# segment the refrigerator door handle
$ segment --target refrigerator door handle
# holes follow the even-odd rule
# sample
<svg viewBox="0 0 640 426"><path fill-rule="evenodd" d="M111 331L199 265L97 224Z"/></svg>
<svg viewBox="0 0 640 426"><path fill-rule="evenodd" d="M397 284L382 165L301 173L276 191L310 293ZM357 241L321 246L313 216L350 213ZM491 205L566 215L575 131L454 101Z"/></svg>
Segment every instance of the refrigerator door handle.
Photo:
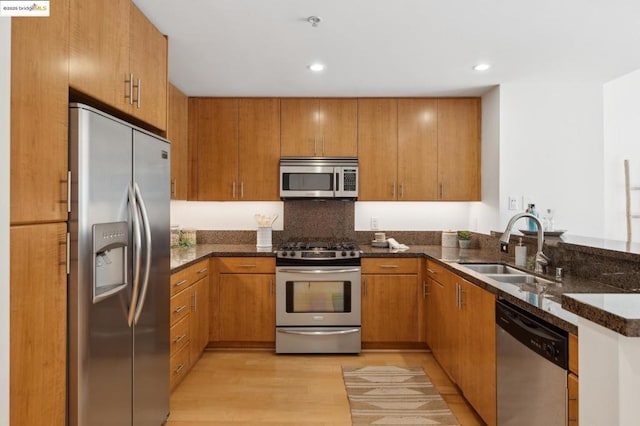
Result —
<svg viewBox="0 0 640 426"><path fill-rule="evenodd" d="M138 209L134 189L132 184L129 184L128 193L130 212L132 220L134 254L133 275L133 286L131 300L128 315L128 323L130 328L133 325L134 317L138 296L140 284L140 273L141 257L142 243L140 231L140 227Z"/></svg>
<svg viewBox="0 0 640 426"><path fill-rule="evenodd" d="M136 199L141 215L144 232L145 243L146 247L145 260L145 269L141 293L136 304L134 324L138 322L145 304L147 291L148 289L152 255L151 236L151 231L146 207L139 187L137 183L134 183L134 187Z"/></svg>

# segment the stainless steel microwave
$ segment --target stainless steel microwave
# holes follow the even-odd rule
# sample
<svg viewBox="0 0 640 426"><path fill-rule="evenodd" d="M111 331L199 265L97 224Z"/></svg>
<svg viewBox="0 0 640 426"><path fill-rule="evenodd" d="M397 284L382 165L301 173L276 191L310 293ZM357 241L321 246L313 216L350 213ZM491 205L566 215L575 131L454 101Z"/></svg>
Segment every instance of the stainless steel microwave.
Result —
<svg viewBox="0 0 640 426"><path fill-rule="evenodd" d="M316 198L327 199L331 198L356 199L358 195L358 158L314 157L283 157L280 161L280 197L284 199L305 198Z"/></svg>

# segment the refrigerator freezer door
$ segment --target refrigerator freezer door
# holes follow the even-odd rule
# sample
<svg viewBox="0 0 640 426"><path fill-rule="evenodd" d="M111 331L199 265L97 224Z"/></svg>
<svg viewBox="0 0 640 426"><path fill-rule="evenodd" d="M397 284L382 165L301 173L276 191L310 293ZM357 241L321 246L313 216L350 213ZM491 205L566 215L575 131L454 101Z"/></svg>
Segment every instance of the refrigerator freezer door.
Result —
<svg viewBox="0 0 640 426"><path fill-rule="evenodd" d="M169 234L170 230L169 206L170 200L170 172L169 144L146 133L134 131L134 178L140 211L147 211L141 215L144 230L141 281L134 332L133 424L137 426L156 426L165 422L169 413L169 311L170 250Z"/></svg>
<svg viewBox="0 0 640 426"><path fill-rule="evenodd" d="M71 107L70 112L70 166L73 178L72 189L72 208L69 224L71 235L71 262L69 285L69 425L115 426L131 424L132 329L128 325L127 318L131 289L131 255L126 261L127 288L94 302L92 288L94 247L92 231L93 224L128 221L128 190L132 177L132 129L120 122L86 109Z"/></svg>

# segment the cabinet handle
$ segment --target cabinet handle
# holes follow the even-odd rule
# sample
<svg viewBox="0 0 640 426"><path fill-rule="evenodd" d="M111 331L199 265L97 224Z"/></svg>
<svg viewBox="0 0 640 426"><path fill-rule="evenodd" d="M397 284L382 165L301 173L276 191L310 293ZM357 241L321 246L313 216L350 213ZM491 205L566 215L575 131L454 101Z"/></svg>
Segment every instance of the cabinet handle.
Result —
<svg viewBox="0 0 640 426"><path fill-rule="evenodd" d="M240 264L242 265L238 265L238 267L243 268L254 268L258 265L254 264Z"/></svg>
<svg viewBox="0 0 640 426"><path fill-rule="evenodd" d="M367 296L367 281L365 278L363 281L363 288L364 296Z"/></svg>
<svg viewBox="0 0 640 426"><path fill-rule="evenodd" d="M428 286L427 282L423 280L422 284L423 290L423 298L425 298L429 295L428 290Z"/></svg>
<svg viewBox="0 0 640 426"><path fill-rule="evenodd" d="M427 271L431 274L435 274L433 275L437 274L437 271L427 268Z"/></svg>
<svg viewBox="0 0 640 426"><path fill-rule="evenodd" d="M178 336L175 340L174 338L174 343L177 344L181 342L186 336L186 334L185 334Z"/></svg>
<svg viewBox="0 0 640 426"><path fill-rule="evenodd" d="M198 274L205 273L208 271L208 268L204 267L206 268L201 269L198 271L197 272Z"/></svg>
<svg viewBox="0 0 640 426"><path fill-rule="evenodd" d="M402 182L400 185L400 198L404 198L404 185Z"/></svg>
<svg viewBox="0 0 640 426"><path fill-rule="evenodd" d="M576 401L579 399L575 397L569 397L568 400L571 401Z"/></svg>
<svg viewBox="0 0 640 426"><path fill-rule="evenodd" d="M182 305L180 306L174 310L174 313L178 314L179 313L180 313L186 309L186 305Z"/></svg>
<svg viewBox="0 0 640 426"><path fill-rule="evenodd" d="M125 99L129 99L129 104L133 106L133 73L128 74L128 78L129 79L125 78L125 84L126 82L129 86L129 92L127 96L125 93Z"/></svg>
<svg viewBox="0 0 640 426"><path fill-rule="evenodd" d="M235 199L236 197L236 183L234 180L232 183L232 198Z"/></svg>
<svg viewBox="0 0 640 426"><path fill-rule="evenodd" d="M458 308L459 310L460 304L460 289L458 283L456 283L456 308Z"/></svg>
<svg viewBox="0 0 640 426"><path fill-rule="evenodd" d="M137 79L137 84L136 84L132 86L136 88L137 96L137 97L135 100L137 109L140 109L141 105L141 80L139 79Z"/></svg>
<svg viewBox="0 0 640 426"><path fill-rule="evenodd" d="M171 184L171 195L175 197L176 195L176 179L172 179Z"/></svg>
<svg viewBox="0 0 640 426"><path fill-rule="evenodd" d="M322 136L322 156L326 155L325 154L325 143L324 136Z"/></svg>
<svg viewBox="0 0 640 426"><path fill-rule="evenodd" d="M270 291L270 296L273 296L274 294L274 287L273 280L270 279L269 281Z"/></svg>
<svg viewBox="0 0 640 426"><path fill-rule="evenodd" d="M181 363L174 371L175 374L180 374L180 373L184 367L186 365L183 363Z"/></svg>
<svg viewBox="0 0 640 426"><path fill-rule="evenodd" d="M569 417L568 420L570 422L578 422L578 418L576 417Z"/></svg>
<svg viewBox="0 0 640 426"><path fill-rule="evenodd" d="M317 139L318 138L314 137L314 156L318 155L317 154Z"/></svg>
<svg viewBox="0 0 640 426"><path fill-rule="evenodd" d="M444 186L442 183L439 185L440 193L440 199L443 199L444 197Z"/></svg>
<svg viewBox="0 0 640 426"><path fill-rule="evenodd" d="M396 182L394 181L391 186L392 192L392 198L394 198L395 200L396 192Z"/></svg>
<svg viewBox="0 0 640 426"><path fill-rule="evenodd" d="M178 287L181 286L187 282L187 280L185 279L183 280L182 280L174 284L174 286Z"/></svg>
<svg viewBox="0 0 640 426"><path fill-rule="evenodd" d="M241 181L240 186L240 198L243 199L244 197L244 183L245 182Z"/></svg>
<svg viewBox="0 0 640 426"><path fill-rule="evenodd" d="M384 268L386 269L393 268L397 268L400 266L398 265L388 264L387 264L380 265L380 268Z"/></svg>
<svg viewBox="0 0 640 426"><path fill-rule="evenodd" d="M192 306L195 313L197 310L197 290L195 290L193 295L192 298Z"/></svg>
<svg viewBox="0 0 640 426"><path fill-rule="evenodd" d="M60 184L65 184L66 188L66 200L61 200L61 204L62 203L67 205L67 213L71 213L71 191L72 193L71 182L72 175L71 171L67 171L67 177L66 181L64 180L60 180Z"/></svg>

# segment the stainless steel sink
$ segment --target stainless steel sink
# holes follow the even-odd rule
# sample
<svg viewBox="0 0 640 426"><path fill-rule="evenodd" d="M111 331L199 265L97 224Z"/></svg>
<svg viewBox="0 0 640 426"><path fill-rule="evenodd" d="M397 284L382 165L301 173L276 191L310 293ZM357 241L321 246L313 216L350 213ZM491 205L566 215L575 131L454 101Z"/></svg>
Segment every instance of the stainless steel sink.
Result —
<svg viewBox="0 0 640 426"><path fill-rule="evenodd" d="M488 274L522 275L527 273L517 269L503 264L493 263L480 264L462 263L461 265L478 273L487 275Z"/></svg>
<svg viewBox="0 0 640 426"><path fill-rule="evenodd" d="M487 278L490 278L500 282L516 284L526 284L533 285L537 284L544 285L549 285L553 284L553 282L536 276L524 273L518 274L485 274Z"/></svg>

